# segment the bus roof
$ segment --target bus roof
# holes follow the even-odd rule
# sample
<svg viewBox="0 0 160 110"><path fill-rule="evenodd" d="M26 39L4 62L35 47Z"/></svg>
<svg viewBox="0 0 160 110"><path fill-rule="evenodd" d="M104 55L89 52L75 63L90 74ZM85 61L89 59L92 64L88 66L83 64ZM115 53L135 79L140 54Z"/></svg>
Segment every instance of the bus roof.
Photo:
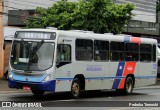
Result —
<svg viewBox="0 0 160 110"><path fill-rule="evenodd" d="M89 31L77 30L64 30L48 29L41 29L35 28L37 29L21 29L18 31L27 31L42 32L55 32L59 35L57 36L69 37L76 38L91 39L103 40L114 41L127 42L140 43L138 44L142 43L157 44L157 40L152 38L146 38L138 37L134 37L130 35L112 35L111 33L107 34L108 33L102 34L100 34Z"/></svg>

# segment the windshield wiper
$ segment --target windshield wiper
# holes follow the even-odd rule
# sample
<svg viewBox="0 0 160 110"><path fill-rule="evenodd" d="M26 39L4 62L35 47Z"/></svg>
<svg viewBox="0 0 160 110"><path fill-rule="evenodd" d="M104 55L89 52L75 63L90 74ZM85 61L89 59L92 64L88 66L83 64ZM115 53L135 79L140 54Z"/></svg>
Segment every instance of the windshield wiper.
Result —
<svg viewBox="0 0 160 110"><path fill-rule="evenodd" d="M43 45L44 41L43 39L41 42L34 47L33 48L32 50L30 46L30 50L29 57L28 69L29 71L29 66L31 63L35 63L32 61L35 60L35 61L39 59L34 59L36 58L35 54L36 56L36 52L40 49L40 47Z"/></svg>
<svg viewBox="0 0 160 110"><path fill-rule="evenodd" d="M36 53L43 44L44 42L44 40L43 40L38 44L36 44L38 45L34 47L32 51L34 53Z"/></svg>

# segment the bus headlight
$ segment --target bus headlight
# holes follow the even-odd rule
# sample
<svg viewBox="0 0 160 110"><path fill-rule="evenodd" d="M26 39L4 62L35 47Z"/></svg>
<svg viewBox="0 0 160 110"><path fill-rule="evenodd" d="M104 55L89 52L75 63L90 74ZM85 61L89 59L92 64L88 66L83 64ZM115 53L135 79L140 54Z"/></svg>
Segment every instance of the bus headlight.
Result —
<svg viewBox="0 0 160 110"><path fill-rule="evenodd" d="M13 76L9 71L8 73L8 78L12 80L13 80Z"/></svg>
<svg viewBox="0 0 160 110"><path fill-rule="evenodd" d="M42 82L46 82L50 80L51 76L52 75L49 75L45 77Z"/></svg>

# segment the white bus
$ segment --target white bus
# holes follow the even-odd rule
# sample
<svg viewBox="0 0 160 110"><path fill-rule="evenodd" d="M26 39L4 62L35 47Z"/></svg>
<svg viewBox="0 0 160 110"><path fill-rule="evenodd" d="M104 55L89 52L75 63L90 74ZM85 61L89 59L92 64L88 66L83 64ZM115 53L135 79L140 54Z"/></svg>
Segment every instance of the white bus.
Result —
<svg viewBox="0 0 160 110"><path fill-rule="evenodd" d="M132 37L133 36L124 35L98 34L90 32L80 31L67 31L51 29L23 29L16 32L15 36L13 40L10 62L10 68L8 78L9 76L9 87L13 88L31 90L33 94L38 96L42 95L45 91L54 92L60 92L71 91L72 97L79 97L82 91L95 90L102 90L111 89L121 91L126 94L131 94L134 87L139 87L154 84L156 83L157 65L157 42L155 39Z"/></svg>

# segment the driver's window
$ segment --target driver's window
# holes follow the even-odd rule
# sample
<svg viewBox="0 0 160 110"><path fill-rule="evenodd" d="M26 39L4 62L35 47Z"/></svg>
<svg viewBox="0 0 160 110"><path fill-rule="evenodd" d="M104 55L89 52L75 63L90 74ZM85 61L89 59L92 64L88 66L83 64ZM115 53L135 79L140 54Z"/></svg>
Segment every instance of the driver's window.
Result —
<svg viewBox="0 0 160 110"><path fill-rule="evenodd" d="M67 44L58 44L57 51L57 62L71 62L71 46Z"/></svg>

